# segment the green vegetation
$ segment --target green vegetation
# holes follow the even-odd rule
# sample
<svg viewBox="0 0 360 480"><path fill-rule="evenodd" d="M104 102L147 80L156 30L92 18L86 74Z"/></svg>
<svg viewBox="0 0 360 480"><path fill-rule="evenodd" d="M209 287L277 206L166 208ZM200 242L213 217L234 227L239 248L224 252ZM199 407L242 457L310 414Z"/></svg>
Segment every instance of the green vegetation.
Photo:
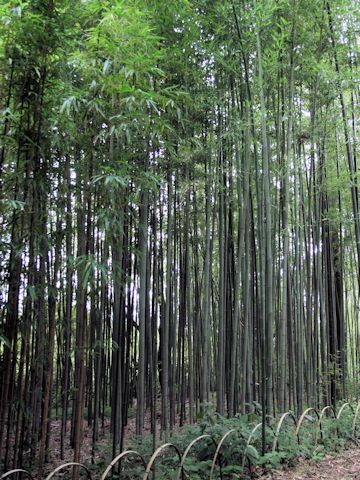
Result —
<svg viewBox="0 0 360 480"><path fill-rule="evenodd" d="M256 427L261 421L261 412L227 418L219 416L208 404L195 425L188 425L181 428L167 440L177 446L182 455L193 441L184 464L184 473L195 479L210 478L210 473L213 467L213 478L219 478L220 472L224 478L250 478L252 473L283 467L295 466L300 457L317 461L322 460L326 454L333 454L356 442L356 437L352 437L353 414L349 407L338 420L333 418L331 413L322 418L320 430L317 416L313 413L307 416L299 432L299 439L296 434L296 426L290 421L285 421L277 437L277 446L274 450L273 444L279 419L270 419L266 428L266 454L261 454L262 446L261 429ZM179 472L179 456L169 447L159 454L155 466L156 478L176 478ZM121 474L121 478L140 478L145 471L138 457L130 455L121 462L121 469L114 468L114 476ZM148 462L153 452L152 437L136 437L127 448L137 452ZM102 459L95 468L104 470L111 460L106 454L107 449L102 447L100 455ZM213 462L217 447L223 439L217 459ZM356 433L360 422L356 421ZM251 434L251 442L247 441ZM160 441L157 447L162 445Z"/></svg>
<svg viewBox="0 0 360 480"><path fill-rule="evenodd" d="M117 456L134 436L151 430L151 449L186 424L195 425L211 401L225 426L261 412L262 426L248 456L269 464L276 463L284 452L265 457L270 418L292 409L298 418L306 405L321 407L359 399L360 390L360 222L358 184L359 44L359 9L356 0L7 0L1 0L0 13L0 469L19 467L31 468L39 479L57 456L82 461L87 454L95 463L101 438L111 436L111 457ZM236 457L242 444L232 440Z"/></svg>

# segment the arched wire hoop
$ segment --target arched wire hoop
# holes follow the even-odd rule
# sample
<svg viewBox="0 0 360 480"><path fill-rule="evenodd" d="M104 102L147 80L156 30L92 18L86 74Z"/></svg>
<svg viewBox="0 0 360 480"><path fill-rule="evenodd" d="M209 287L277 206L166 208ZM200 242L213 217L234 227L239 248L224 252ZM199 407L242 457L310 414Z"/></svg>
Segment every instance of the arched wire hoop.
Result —
<svg viewBox="0 0 360 480"><path fill-rule="evenodd" d="M23 469L14 469L12 470L7 472L3 474L0 478L0 480L2 480L11 476L18 473L22 473L26 475L32 480L33 480L31 473Z"/></svg>
<svg viewBox="0 0 360 480"><path fill-rule="evenodd" d="M220 452L222 446L227 437L231 435L232 433L236 433L241 436L241 433L236 429L231 429L223 435L217 446L213 459L210 473L209 480L213 479L212 478L216 463L216 461ZM221 470L221 464L220 467L220 474L222 477Z"/></svg>
<svg viewBox="0 0 360 480"><path fill-rule="evenodd" d="M177 480L180 480L181 476L185 477L186 473L184 466L185 461L192 447L201 440L206 438L207 439L211 439L215 446L215 448L217 448L217 444L211 435L207 434L205 434L195 438L187 447L185 450L180 463L177 476Z"/></svg>
<svg viewBox="0 0 360 480"><path fill-rule="evenodd" d="M350 403L346 402L340 408L336 417L337 420L339 420L342 414L342 413L346 407L350 408L350 409L354 415L354 410L352 405Z"/></svg>
<svg viewBox="0 0 360 480"><path fill-rule="evenodd" d="M144 472L143 480L147 480L148 477L152 467L156 460L156 459L160 453L164 450L168 448L174 449L179 457L179 461L181 462L181 454L179 450L175 445L170 443L166 443L159 447L154 453L150 459L146 467L145 474ZM181 478L184 480L183 470L182 468Z"/></svg>
<svg viewBox="0 0 360 480"><path fill-rule="evenodd" d="M81 468L85 470L88 480L92 480L92 478L89 469L84 465L80 463L74 462L69 462L58 467L54 470L47 476L45 480L49 480L57 473L65 468L69 467L70 466L76 466Z"/></svg>
<svg viewBox="0 0 360 480"><path fill-rule="evenodd" d="M356 438L355 434L356 428L356 421L360 411L360 401L357 406L355 411L354 416L352 427L352 435L355 439Z"/></svg>
<svg viewBox="0 0 360 480"><path fill-rule="evenodd" d="M249 446L254 435L257 430L262 426L262 422L259 423L254 427L249 436L247 440L247 444L245 445Z"/></svg>
<svg viewBox="0 0 360 480"><path fill-rule="evenodd" d="M123 452L113 459L106 469L101 477L101 480L105 480L108 474L112 469L119 461L127 456L131 456L130 455L138 457L141 461L144 468L145 470L146 468L146 463L142 455L135 451L131 450L128 450Z"/></svg>
<svg viewBox="0 0 360 480"><path fill-rule="evenodd" d="M322 436L321 438L323 439L322 420L323 419L325 414L328 410L333 412L334 419L337 420L336 412L333 406L332 405L328 405L324 407L321 412L318 420L318 424L317 433L320 431L322 432ZM336 432L338 436L338 432L337 423L336 425ZM317 435L315 444L317 444L318 439L318 435Z"/></svg>
<svg viewBox="0 0 360 480"><path fill-rule="evenodd" d="M256 431L259 430L263 423L261 422L256 425L255 426L252 431L251 431L246 443L246 447L248 447L250 445ZM247 455L245 451L244 454L242 461L242 467L244 468ZM269 425L265 426L271 431L275 438L275 434L272 427ZM250 459L249 460L249 469L251 464Z"/></svg>
<svg viewBox="0 0 360 480"><path fill-rule="evenodd" d="M296 430L297 426L297 421L295 415L290 411L283 413L279 421L276 429L273 443L272 448L272 452L275 452L277 448L279 434L283 423L286 418L289 417L293 420L295 427Z"/></svg>
<svg viewBox="0 0 360 480"><path fill-rule="evenodd" d="M343 412L344 411L346 407L350 409L354 417L354 415L355 415L353 407L350 403L346 402L340 408L336 417L337 427L337 431L338 437L340 434L339 425L339 421Z"/></svg>
<svg viewBox="0 0 360 480"><path fill-rule="evenodd" d="M295 433L297 437L298 444L300 444L300 439L299 432L302 425L305 419L307 414L310 412L314 412L316 415L319 421L320 416L317 410L313 407L308 407L302 414L298 422ZM322 428L320 422L320 432L321 440L323 437ZM315 444L316 446L317 438L317 432L316 430L315 440Z"/></svg>

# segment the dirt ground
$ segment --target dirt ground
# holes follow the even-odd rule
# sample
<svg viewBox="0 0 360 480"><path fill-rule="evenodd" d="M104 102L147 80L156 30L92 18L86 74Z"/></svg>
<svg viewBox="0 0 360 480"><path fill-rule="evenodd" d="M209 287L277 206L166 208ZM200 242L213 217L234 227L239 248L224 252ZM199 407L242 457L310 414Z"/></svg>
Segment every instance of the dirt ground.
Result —
<svg viewBox="0 0 360 480"><path fill-rule="evenodd" d="M356 479L360 480L360 447L356 447L344 451L331 456L327 456L321 461L316 461L301 460L295 468L271 472L258 478L262 480L321 480L341 480Z"/></svg>

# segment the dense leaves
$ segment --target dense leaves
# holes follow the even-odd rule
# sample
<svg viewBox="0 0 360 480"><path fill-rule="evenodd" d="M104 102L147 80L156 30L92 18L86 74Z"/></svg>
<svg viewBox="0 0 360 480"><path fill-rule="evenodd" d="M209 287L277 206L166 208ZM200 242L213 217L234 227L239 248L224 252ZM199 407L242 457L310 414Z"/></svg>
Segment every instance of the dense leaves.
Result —
<svg viewBox="0 0 360 480"><path fill-rule="evenodd" d="M84 424L90 429L93 461L103 434L111 433L113 457L123 449L125 432L134 428L139 435L150 426L153 449L160 433L167 438L176 426L203 420L210 403L223 418L262 411L262 442L265 446L269 417L291 408L299 414L306 405L326 405L359 395L359 335L360 229L357 160L358 72L358 8L354 1L250 1L70 0L3 1L0 7L0 136L0 251L0 453L2 469L35 463L40 477L51 452L52 425L59 425L61 458L72 447L76 462L82 458ZM263 463L281 460L261 456Z"/></svg>

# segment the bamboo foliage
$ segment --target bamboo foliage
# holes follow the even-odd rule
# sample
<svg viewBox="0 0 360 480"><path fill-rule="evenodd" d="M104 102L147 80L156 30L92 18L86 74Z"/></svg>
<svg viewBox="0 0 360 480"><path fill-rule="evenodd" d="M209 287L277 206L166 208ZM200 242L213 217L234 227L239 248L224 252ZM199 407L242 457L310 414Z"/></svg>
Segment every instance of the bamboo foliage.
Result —
<svg viewBox="0 0 360 480"><path fill-rule="evenodd" d="M360 238L357 174L357 117L359 104L357 42L358 11L353 0L320 3L287 1L180 1L170 5L160 1L37 1L3 3L0 8L1 113L0 176L1 255L0 292L0 447L1 468L21 468L35 462L40 477L49 458L53 424L60 425L60 456L73 447L75 464L81 463L84 430L90 430L93 462L101 435L110 430L113 458L121 453L134 409L137 435L151 427L154 450L160 435L167 438L177 425L198 420L211 404L221 416L250 412L262 405L264 435L268 416L290 409L300 414L305 405L332 405L358 395Z"/></svg>

